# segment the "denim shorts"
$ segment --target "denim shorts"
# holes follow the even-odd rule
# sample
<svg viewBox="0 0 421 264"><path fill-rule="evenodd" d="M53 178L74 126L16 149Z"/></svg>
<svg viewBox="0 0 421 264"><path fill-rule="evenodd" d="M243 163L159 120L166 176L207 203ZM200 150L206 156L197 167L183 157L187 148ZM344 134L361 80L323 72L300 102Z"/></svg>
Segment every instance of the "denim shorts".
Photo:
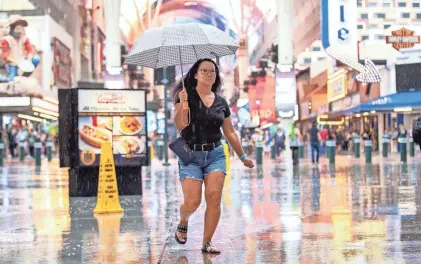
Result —
<svg viewBox="0 0 421 264"><path fill-rule="evenodd" d="M203 181L205 176L209 175L210 173L220 171L226 174L226 159L224 151L222 145L210 151L195 151L196 157L190 164L186 166L180 161L178 162L179 168L179 176L180 182L187 178L191 178Z"/></svg>

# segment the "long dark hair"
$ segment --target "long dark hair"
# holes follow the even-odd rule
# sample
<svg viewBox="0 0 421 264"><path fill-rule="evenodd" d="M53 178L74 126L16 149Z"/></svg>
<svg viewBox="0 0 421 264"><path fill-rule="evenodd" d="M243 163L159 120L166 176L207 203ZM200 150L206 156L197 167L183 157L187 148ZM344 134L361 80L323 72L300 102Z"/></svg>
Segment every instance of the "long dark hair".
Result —
<svg viewBox="0 0 421 264"><path fill-rule="evenodd" d="M196 87L197 85L197 80L195 77L198 71L199 67L202 62L206 61L210 62L214 64L216 77L214 84L212 86L212 91L216 94L218 94L220 90L221 82L222 84L221 78L219 74L219 69L216 63L212 60L208 58L203 58L205 59L199 59L191 68L185 76L184 79L184 83L186 90L188 94L191 94ZM183 88L181 80L178 82L173 89L172 95L175 104L179 98L178 94Z"/></svg>

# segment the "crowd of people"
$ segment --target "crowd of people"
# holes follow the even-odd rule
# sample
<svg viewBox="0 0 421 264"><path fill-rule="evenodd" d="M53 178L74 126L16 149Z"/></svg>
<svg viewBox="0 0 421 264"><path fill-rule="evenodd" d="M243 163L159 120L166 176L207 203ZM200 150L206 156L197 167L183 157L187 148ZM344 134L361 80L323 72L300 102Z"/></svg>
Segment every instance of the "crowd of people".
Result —
<svg viewBox="0 0 421 264"><path fill-rule="evenodd" d="M29 128L26 126L19 127L15 126L9 126L2 132L2 138L5 148L5 156L12 159L20 157L20 147L23 147L24 153L24 158L31 159L35 158L35 143L40 141L41 145L41 154L46 156L46 144L49 139L53 144L52 152L57 152L58 148L58 135L42 130L44 129Z"/></svg>
<svg viewBox="0 0 421 264"><path fill-rule="evenodd" d="M242 138L243 147L249 155L253 155L257 144L262 144L264 156L269 157L273 147L278 162L282 161L284 157L284 153L287 148L291 149L293 157L293 161L295 164L299 146L303 146L308 150L313 163L318 163L320 157L327 155L327 141L334 141L336 144L335 149L337 155L348 154L354 150L354 139L359 137L361 140L361 148L364 149L365 140L372 140L374 152L379 149L379 143L378 134L368 127L361 132L359 130L342 126L335 126L319 125L315 120L305 132L294 124L288 129L279 126L276 132L271 132L271 129L257 129L243 133ZM411 130L408 131L403 125L399 125L398 128L391 129L386 129L383 137L391 140L391 152L398 152L400 147L398 143L398 138L403 136L406 137L411 137Z"/></svg>

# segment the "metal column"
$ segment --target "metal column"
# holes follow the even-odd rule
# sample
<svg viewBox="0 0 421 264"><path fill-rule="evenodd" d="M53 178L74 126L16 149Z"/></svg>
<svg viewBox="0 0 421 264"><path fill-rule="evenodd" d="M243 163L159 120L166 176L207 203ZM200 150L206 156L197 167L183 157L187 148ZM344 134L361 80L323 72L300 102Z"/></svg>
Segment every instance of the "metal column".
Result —
<svg viewBox="0 0 421 264"><path fill-rule="evenodd" d="M293 51L293 0L276 0L277 10L277 23L278 45L278 63L277 67L279 71L284 72L294 72ZM280 125L287 131L286 136L288 136L291 126L294 121L293 117L289 118L282 118ZM291 104L295 113L296 97L296 92L294 92L295 97L291 98L291 101L287 103Z"/></svg>
<svg viewBox="0 0 421 264"><path fill-rule="evenodd" d="M164 112L165 116L164 120L165 124L164 131L164 161L163 165L165 166L169 166L170 165L168 161L169 157L168 156L168 115L167 117L168 109L168 91L167 86L168 82L167 75L167 68L163 68L163 76L162 83L164 86Z"/></svg>

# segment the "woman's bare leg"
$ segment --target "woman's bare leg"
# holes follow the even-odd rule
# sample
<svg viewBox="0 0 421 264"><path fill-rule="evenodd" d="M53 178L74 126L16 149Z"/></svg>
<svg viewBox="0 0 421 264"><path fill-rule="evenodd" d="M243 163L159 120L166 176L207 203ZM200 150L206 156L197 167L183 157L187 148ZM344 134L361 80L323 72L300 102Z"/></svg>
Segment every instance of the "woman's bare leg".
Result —
<svg viewBox="0 0 421 264"><path fill-rule="evenodd" d="M223 172L217 171L205 176L205 190L206 208L204 224L204 230L203 245L211 241L214 234L220 218L221 212L221 200L224 181L225 176Z"/></svg>
<svg viewBox="0 0 421 264"><path fill-rule="evenodd" d="M202 187L203 181L187 178L181 182L183 192L184 200L180 207L180 220L179 224L187 227L189 217L195 212L200 205L201 201L202 191ZM185 240L187 234L185 234L178 232L177 235L180 240Z"/></svg>

